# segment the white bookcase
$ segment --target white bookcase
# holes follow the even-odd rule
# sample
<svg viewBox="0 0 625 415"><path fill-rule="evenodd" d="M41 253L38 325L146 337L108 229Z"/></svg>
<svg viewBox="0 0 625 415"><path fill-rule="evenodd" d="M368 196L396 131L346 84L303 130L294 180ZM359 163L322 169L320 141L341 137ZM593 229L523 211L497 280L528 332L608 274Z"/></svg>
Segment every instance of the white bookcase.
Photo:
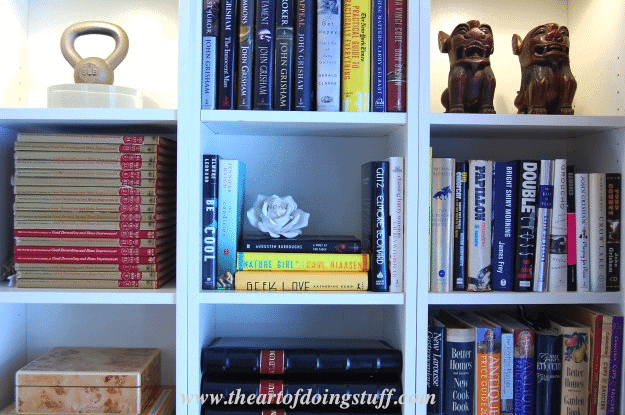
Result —
<svg viewBox="0 0 625 415"><path fill-rule="evenodd" d="M429 153L441 157L507 159L526 157L566 157L587 171L623 171L625 128L623 87L624 65L620 33L625 30L625 4L618 0L571 0L487 1L410 0L408 10L408 113L313 113L254 111L200 111L201 0L147 2L136 0L101 2L74 1L10 0L0 3L3 64L0 70L0 181L0 257L3 261L11 246L12 230L11 199L12 147L18 132L137 132L177 135L178 151L177 282L159 290L120 291L88 290L25 290L0 285L0 346L0 406L12 401L14 371L49 348L62 345L156 347L163 349L162 383L176 385L177 413L199 415L199 404L181 404L180 394L200 394L200 349L218 335L259 336L381 338L404 351L403 384L405 394L425 394L427 313L442 307L485 307L490 309L519 304L607 303L617 312L623 312L623 292L603 294L499 294L428 294L429 239L428 234ZM404 293L258 293L204 292L200 291L201 156L205 152L246 161L248 175L246 210L258 194L292 195L301 208L311 213L309 232L360 235L360 164L396 155L406 158ZM73 81L72 70L59 52L60 33L74 21L107 19L124 27L131 38L128 58L115 70L115 85L137 87L159 104L159 109L126 110L46 109L46 87ZM530 28L551 21L567 25L571 32L571 68L578 82L574 117L517 115L512 103L520 82L520 66L510 47L512 34L525 35ZM439 29L449 33L458 23L477 18L493 27L496 48L491 60L497 81L494 115L444 114L440 99L449 70L447 57L439 52L436 40ZM77 44L79 53L94 46L98 56L109 54L113 43ZM406 415L426 413L422 404L405 405Z"/></svg>

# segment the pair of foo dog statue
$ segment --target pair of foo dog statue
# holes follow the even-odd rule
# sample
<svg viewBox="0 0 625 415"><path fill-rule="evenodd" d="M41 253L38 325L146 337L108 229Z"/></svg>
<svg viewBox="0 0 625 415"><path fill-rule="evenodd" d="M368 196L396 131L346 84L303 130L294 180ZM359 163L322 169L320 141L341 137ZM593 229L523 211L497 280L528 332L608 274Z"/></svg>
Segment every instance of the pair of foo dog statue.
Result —
<svg viewBox="0 0 625 415"><path fill-rule="evenodd" d="M532 29L523 40L516 33L512 38L513 53L519 56L522 74L520 90L514 102L519 114L553 114L570 115L574 113L572 103L577 87L577 83L570 70L569 55L569 35L567 27L553 23L548 23ZM438 41L440 52L449 54L450 68L448 80L448 88L443 92L441 101L448 113L495 113L493 102L496 80L490 65L490 56L494 51L493 33L491 27L476 20L472 20L456 26L451 35L439 31Z"/></svg>

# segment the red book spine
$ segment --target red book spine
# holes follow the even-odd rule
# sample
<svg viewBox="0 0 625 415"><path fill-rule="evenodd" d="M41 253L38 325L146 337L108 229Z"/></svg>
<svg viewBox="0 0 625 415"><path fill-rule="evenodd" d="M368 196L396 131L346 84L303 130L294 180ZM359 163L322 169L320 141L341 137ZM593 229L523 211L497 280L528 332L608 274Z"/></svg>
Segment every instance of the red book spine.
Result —
<svg viewBox="0 0 625 415"><path fill-rule="evenodd" d="M14 237L48 237L71 238L111 238L115 239L119 238L130 239L152 239L156 238L157 231L149 230L75 230L53 229L14 229Z"/></svg>
<svg viewBox="0 0 625 415"><path fill-rule="evenodd" d="M157 248L119 247L100 247L78 246L16 246L13 253L17 256L31 256L42 255L46 256L59 255L64 256L68 255L73 256L110 256L114 257L119 256L155 256L157 253Z"/></svg>
<svg viewBox="0 0 625 415"><path fill-rule="evenodd" d="M387 7L387 112L406 112L406 88L407 56L406 52L407 44L407 0L388 0Z"/></svg>
<svg viewBox="0 0 625 415"><path fill-rule="evenodd" d="M65 263L88 264L153 264L157 263L157 257L153 256L113 256L109 257L105 256L75 255L15 255L15 262L26 263L57 263L61 264Z"/></svg>

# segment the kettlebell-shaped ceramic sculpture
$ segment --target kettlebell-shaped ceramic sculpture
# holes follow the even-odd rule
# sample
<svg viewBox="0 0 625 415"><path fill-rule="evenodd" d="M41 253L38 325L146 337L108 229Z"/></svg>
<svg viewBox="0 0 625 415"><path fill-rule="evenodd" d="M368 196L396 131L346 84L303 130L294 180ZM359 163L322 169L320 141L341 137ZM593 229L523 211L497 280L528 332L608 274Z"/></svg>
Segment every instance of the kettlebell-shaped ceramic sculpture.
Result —
<svg viewBox="0 0 625 415"><path fill-rule="evenodd" d="M63 33L61 39L61 50L64 57L74 69L74 79L77 84L83 83L96 84L105 84L112 85L114 80L114 69L121 63L128 53L129 41L127 34L121 27L111 23L100 21L86 21L72 24ZM94 57L82 58L77 52L74 46L75 40L80 36L90 34L98 34L111 36L115 41L115 48L111 54L105 59Z"/></svg>

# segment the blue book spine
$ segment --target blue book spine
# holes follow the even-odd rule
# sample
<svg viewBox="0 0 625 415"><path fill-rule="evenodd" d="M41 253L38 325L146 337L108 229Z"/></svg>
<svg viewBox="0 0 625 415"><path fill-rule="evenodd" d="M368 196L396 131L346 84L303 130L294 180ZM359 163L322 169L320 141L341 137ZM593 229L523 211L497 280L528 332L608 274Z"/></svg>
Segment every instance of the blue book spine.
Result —
<svg viewBox="0 0 625 415"><path fill-rule="evenodd" d="M294 89L295 105L294 109L298 111L313 111L314 93L313 89L314 73L316 65L313 65L313 55L316 48L314 42L314 34L317 30L314 26L315 18L315 2L312 0L296 0L295 46L296 50L295 71L295 87Z"/></svg>
<svg viewBox="0 0 625 415"><path fill-rule="evenodd" d="M294 48L294 0L278 0L276 7L276 27L274 77L274 109L277 110L289 111L293 109L293 70Z"/></svg>
<svg viewBox="0 0 625 415"><path fill-rule="evenodd" d="M467 236L467 208L468 176L468 162L464 161L456 161L455 186L455 210L454 233L453 286L454 291L466 291L466 280L467 244L466 246Z"/></svg>
<svg viewBox="0 0 625 415"><path fill-rule="evenodd" d="M470 415L474 414L475 386L475 341L460 342L450 341L449 336L445 347L444 410L444 414L449 415Z"/></svg>
<svg viewBox="0 0 625 415"><path fill-rule="evenodd" d="M217 76L217 61L219 45L219 0L204 0L202 40L202 81L201 104L201 109L215 109L216 105L218 77Z"/></svg>
<svg viewBox="0 0 625 415"><path fill-rule="evenodd" d="M369 286L371 291L388 292L390 280L390 267L388 249L390 228L389 191L389 163L385 161L374 161L362 165L362 239L363 251L370 254Z"/></svg>
<svg viewBox="0 0 625 415"><path fill-rule="evenodd" d="M218 89L218 109L234 109L235 99L235 82L236 54L236 22L237 0L221 0L220 21L221 26L220 33L220 50L218 71L220 75Z"/></svg>
<svg viewBox="0 0 625 415"><path fill-rule="evenodd" d="M372 0L372 42L371 91L372 112L386 112L386 76L387 72L386 67L386 23L387 19L386 12L386 0Z"/></svg>
<svg viewBox="0 0 625 415"><path fill-rule="evenodd" d="M254 110L273 110L274 64L274 51L276 0L257 0L256 7L256 22L255 26L256 32L254 59Z"/></svg>
<svg viewBox="0 0 625 415"><path fill-rule="evenodd" d="M434 402L428 400L427 414L436 415L444 415L444 399L441 398L444 396L444 388L443 390L444 381L445 327L430 326L428 329L428 376L429 374L427 392L429 396L434 396Z"/></svg>
<svg viewBox="0 0 625 415"><path fill-rule="evenodd" d="M536 333L535 340L536 353L535 354L536 376L534 400L534 415L546 415L559 414L561 406L562 355L562 335L557 335Z"/></svg>
<svg viewBox="0 0 625 415"><path fill-rule="evenodd" d="M509 291L513 290L515 227L516 223L514 214L516 205L516 162L495 162L493 172L493 227L492 251L493 273L493 289L499 291Z"/></svg>
<svg viewBox="0 0 625 415"><path fill-rule="evenodd" d="M525 292L533 290L534 266L534 262L536 251L536 213L538 206L538 182L540 175L540 162L533 160L518 161L517 168L518 181L517 188L517 200L515 212L516 213L515 270L514 278L515 290Z"/></svg>
<svg viewBox="0 0 625 415"><path fill-rule="evenodd" d="M215 155L203 155L203 193L202 218L202 290L214 290L217 270L216 252L218 224L217 220L218 216L218 185L219 163L219 156Z"/></svg>
<svg viewBox="0 0 625 415"><path fill-rule="evenodd" d="M514 406L514 333L505 332L501 334L501 415L515 415Z"/></svg>
<svg viewBox="0 0 625 415"><path fill-rule="evenodd" d="M217 274L216 289L229 290L234 290L234 274L236 270L236 255L239 241L241 236L246 172L245 164L240 160L220 159L219 163L218 188L219 199L218 210L219 223L217 243Z"/></svg>
<svg viewBox="0 0 625 415"><path fill-rule="evenodd" d="M535 356L534 352L535 348L534 332L531 330L514 330L514 356L513 360L514 368L514 411L515 415L533 415L534 405L535 361Z"/></svg>

